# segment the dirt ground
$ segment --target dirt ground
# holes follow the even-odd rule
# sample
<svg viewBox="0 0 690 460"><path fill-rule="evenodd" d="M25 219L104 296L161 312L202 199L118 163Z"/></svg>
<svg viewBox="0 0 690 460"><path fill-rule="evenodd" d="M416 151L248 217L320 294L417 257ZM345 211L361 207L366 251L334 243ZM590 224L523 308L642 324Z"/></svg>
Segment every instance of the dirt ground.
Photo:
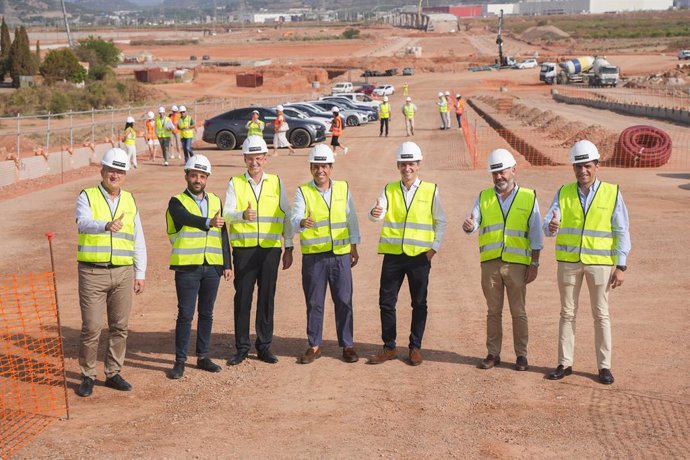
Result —
<svg viewBox="0 0 690 460"><path fill-rule="evenodd" d="M50 270L45 231L54 231L58 284L72 419L55 422L17 456L23 458L229 458L531 458L535 457L604 458L690 457L689 317L685 305L690 286L684 270L690 238L686 209L690 203L690 173L683 171L600 169L600 178L620 184L631 218L632 248L624 285L611 293L614 386L597 383L592 322L586 293L582 297L574 375L556 383L543 378L556 365L559 307L553 239L546 239L537 280L528 287L530 371L514 372L509 313L505 307L503 362L498 368L486 371L475 367L485 355L486 308L481 289L477 237L464 235L460 226L480 190L492 184L483 166L474 171L459 130L439 131L434 101L437 90L461 90L465 95L511 85L540 98L549 93L547 85L535 85L529 70L510 73L425 73L408 78L412 96L419 108L416 140L424 152L420 178L437 182L450 226L431 270L428 321L423 346L424 364L411 368L402 359L375 366L342 363L335 335L332 302L327 300L323 357L309 366L295 363L306 347L306 320L298 250L294 266L279 275L273 347L281 362L272 366L252 358L233 368L224 364L233 352L232 284L222 283L216 305L211 357L224 366L221 373L212 375L195 369L193 356L182 381L166 379L173 360L176 301L173 276L168 268L169 244L166 237L164 214L168 199L185 187L180 161L168 168L145 161L127 177L126 188L135 194L145 229L149 262L145 292L134 300L124 375L135 387L130 394L104 388L101 362L94 396L83 400L73 393L80 379L77 358L80 323L76 278L74 206L78 191L100 180L93 171L75 180L0 201L0 214L8 216L0 241L0 272L7 273ZM333 178L349 180L362 230L359 265L354 269L355 343L361 358L374 353L381 347L377 281L382 258L375 253L380 227L365 217L386 182L399 178L392 157L398 144L407 140L399 113L403 98L399 91L393 97L392 136L380 139L375 125L346 129L343 142L350 147L350 155L338 157ZM561 184L574 180L570 167L526 167L518 169L518 183L535 189L544 210ZM209 156L214 168L207 188L223 197L228 178L244 171L240 153L216 151L212 146L197 150ZM285 153L271 159L266 170L282 176L291 197L296 187L310 179L305 149L290 157ZM399 357L405 358L411 308L405 282L398 303ZM473 52L467 35L459 36L463 52Z"/></svg>

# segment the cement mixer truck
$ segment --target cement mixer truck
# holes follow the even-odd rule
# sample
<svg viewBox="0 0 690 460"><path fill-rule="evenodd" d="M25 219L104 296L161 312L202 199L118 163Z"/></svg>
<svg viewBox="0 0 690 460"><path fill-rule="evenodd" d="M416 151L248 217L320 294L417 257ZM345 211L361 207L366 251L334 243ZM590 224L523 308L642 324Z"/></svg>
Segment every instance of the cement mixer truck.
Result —
<svg viewBox="0 0 690 460"><path fill-rule="evenodd" d="M557 64L552 62L546 62L541 65L540 74L540 80L548 84L570 84L581 83L596 86L617 86L619 79L619 70L617 66L611 64L604 58L588 56L583 56L577 58L561 62Z"/></svg>

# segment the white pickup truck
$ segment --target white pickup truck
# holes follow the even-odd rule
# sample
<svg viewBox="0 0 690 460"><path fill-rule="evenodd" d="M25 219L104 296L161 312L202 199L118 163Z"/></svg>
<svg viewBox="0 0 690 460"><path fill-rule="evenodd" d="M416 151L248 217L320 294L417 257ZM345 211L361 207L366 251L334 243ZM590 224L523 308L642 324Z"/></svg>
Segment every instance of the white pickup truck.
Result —
<svg viewBox="0 0 690 460"><path fill-rule="evenodd" d="M332 87L331 94L347 93L351 93L354 90L353 85L351 82L338 82Z"/></svg>

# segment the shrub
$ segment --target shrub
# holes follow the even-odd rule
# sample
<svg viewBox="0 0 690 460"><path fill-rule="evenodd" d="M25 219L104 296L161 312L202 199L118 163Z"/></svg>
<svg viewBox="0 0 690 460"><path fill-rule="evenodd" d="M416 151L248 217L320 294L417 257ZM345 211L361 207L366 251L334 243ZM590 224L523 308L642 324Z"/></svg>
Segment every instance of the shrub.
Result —
<svg viewBox="0 0 690 460"><path fill-rule="evenodd" d="M69 48L63 48L62 49L52 50L48 52L40 68L40 72L47 84L52 84L59 81L66 81L76 83L82 83L86 78L86 69L80 65L76 56Z"/></svg>
<svg viewBox="0 0 690 460"><path fill-rule="evenodd" d="M358 38L360 33L361 32L357 29L349 28L342 33L343 38L347 39L351 39Z"/></svg>

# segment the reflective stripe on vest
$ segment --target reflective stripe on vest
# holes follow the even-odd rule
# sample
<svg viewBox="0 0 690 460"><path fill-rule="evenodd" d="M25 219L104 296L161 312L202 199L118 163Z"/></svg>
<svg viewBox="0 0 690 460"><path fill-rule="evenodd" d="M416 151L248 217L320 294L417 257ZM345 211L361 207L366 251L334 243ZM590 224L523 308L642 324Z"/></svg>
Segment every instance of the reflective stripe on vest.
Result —
<svg viewBox="0 0 690 460"><path fill-rule="evenodd" d="M390 104L386 102L384 102L379 105L380 117L382 119L390 118Z"/></svg>
<svg viewBox="0 0 690 460"><path fill-rule="evenodd" d="M146 131L146 135L147 139L157 139L156 131L155 120L147 120L145 121Z"/></svg>
<svg viewBox="0 0 690 460"><path fill-rule="evenodd" d="M443 99L439 106L439 110L441 113L445 113L448 111L448 107L447 102L445 98L443 98Z"/></svg>
<svg viewBox="0 0 690 460"><path fill-rule="evenodd" d="M561 226L556 237L556 260L564 262L581 262L586 265L615 265L615 259L614 250L616 242L612 230L611 221L618 195L618 186L610 183L601 182L585 215L579 197L577 183L568 184L562 187L559 192L559 203L562 217Z"/></svg>
<svg viewBox="0 0 690 460"><path fill-rule="evenodd" d="M331 202L327 204L317 188L310 184L305 184L299 188L305 200L305 218L310 212L315 223L314 227L303 229L300 234L301 250L303 254L311 254L327 252L332 250L334 254L340 255L350 253L351 248L349 230L347 224L347 207L348 185L346 181L331 181Z"/></svg>
<svg viewBox="0 0 690 460"><path fill-rule="evenodd" d="M191 115L186 115L180 117L178 121L177 126L180 130L180 137L185 139L190 138L190 139L194 137L194 130L190 128L193 122Z"/></svg>
<svg viewBox="0 0 690 460"><path fill-rule="evenodd" d="M100 188L96 186L83 190L88 199L92 214L93 220L109 222L121 215L123 216L123 226L119 232L104 231L103 233L93 234L79 233L77 260L82 262L97 263L109 263L115 265L134 265L134 221L137 211L136 203L131 193L121 190L117 208L112 214L107 200Z"/></svg>
<svg viewBox="0 0 690 460"><path fill-rule="evenodd" d="M433 227L433 217L432 210L434 197L436 189L436 184L428 182L420 182L408 209L406 205L402 189L402 185L399 181L387 184L385 191L388 204L388 208L385 216L378 247L378 252L384 254L390 254L414 256L427 252L432 247L435 235Z"/></svg>
<svg viewBox="0 0 690 460"><path fill-rule="evenodd" d="M166 122L170 121L172 123L169 117L161 118L160 115L155 118L156 126L156 133L159 138L171 138L171 132L165 126Z"/></svg>
<svg viewBox="0 0 690 460"><path fill-rule="evenodd" d="M333 118L331 129L332 136L338 136L342 135L342 118L339 116L337 116Z"/></svg>
<svg viewBox="0 0 690 460"><path fill-rule="evenodd" d="M529 227L529 220L533 210L536 195L533 190L522 188L518 189L505 219L504 218L499 200L493 187L482 191L480 195L480 203L481 221L478 238L481 262L497 259L501 259L505 262L531 265L531 249L528 237Z"/></svg>
<svg viewBox="0 0 690 460"><path fill-rule="evenodd" d="M251 121L249 122L248 127L248 131L247 136L258 135L256 136L261 136L263 135L263 131L265 124L260 120L256 121L258 122Z"/></svg>
<svg viewBox="0 0 690 460"><path fill-rule="evenodd" d="M129 127L125 129L125 137L124 144L127 145L135 145L136 143L136 132L133 127Z"/></svg>
<svg viewBox="0 0 690 460"><path fill-rule="evenodd" d="M257 221L232 223L229 225L230 235L230 242L233 247L247 247L280 248L283 230L285 213L280 207L280 201L281 191L278 176L265 174L262 184L258 201L255 196L254 192L245 175L232 177L236 200L236 211L243 211L247 209L247 202L251 203L257 214Z"/></svg>
<svg viewBox="0 0 690 460"><path fill-rule="evenodd" d="M406 103L403 108L404 116L409 119L413 118L415 113L414 109L414 105L411 103Z"/></svg>
<svg viewBox="0 0 690 460"><path fill-rule="evenodd" d="M172 247L170 262L170 266L180 266L201 265L205 262L209 265L223 265L222 236L221 229L213 227L206 231L191 226L182 226L178 232L168 209L166 213L167 231ZM215 216L221 209L220 199L212 193L207 193L208 205L208 216L203 216L197 202L185 192L175 196L190 214L201 217Z"/></svg>

